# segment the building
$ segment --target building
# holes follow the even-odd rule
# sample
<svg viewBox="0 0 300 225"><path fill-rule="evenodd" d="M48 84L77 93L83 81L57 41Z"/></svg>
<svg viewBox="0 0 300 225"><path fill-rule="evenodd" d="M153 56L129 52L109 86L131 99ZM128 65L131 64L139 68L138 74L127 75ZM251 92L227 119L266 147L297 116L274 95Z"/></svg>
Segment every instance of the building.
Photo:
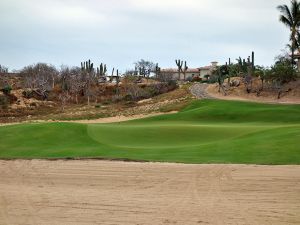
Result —
<svg viewBox="0 0 300 225"><path fill-rule="evenodd" d="M212 62L211 65L197 68L190 68L186 71L185 76L183 72L180 73L180 77L179 78L179 73L177 68L173 68L163 69L161 71L161 75L164 76L169 76L174 80L190 80L194 78L195 77L199 77L203 79L204 79L206 75L211 75L213 70L216 68L218 63L216 62Z"/></svg>
<svg viewBox="0 0 300 225"><path fill-rule="evenodd" d="M298 51L298 52L294 54L294 59L298 61L296 63L297 67L297 70L300 71L300 51Z"/></svg>

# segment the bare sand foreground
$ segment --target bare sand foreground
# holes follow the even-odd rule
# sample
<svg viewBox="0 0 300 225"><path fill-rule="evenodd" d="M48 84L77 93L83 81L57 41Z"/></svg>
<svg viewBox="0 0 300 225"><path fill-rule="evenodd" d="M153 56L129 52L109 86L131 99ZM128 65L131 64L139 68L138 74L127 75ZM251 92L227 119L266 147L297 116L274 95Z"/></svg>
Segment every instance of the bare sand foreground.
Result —
<svg viewBox="0 0 300 225"><path fill-rule="evenodd" d="M167 224L224 224L228 225L283 224L300 224L300 166L257 166L235 165L197 165L115 162L90 160L78 161L0 161L0 225L6 225L20 224L25 225L60 224L64 225L73 224L118 224L122 225Z"/></svg>

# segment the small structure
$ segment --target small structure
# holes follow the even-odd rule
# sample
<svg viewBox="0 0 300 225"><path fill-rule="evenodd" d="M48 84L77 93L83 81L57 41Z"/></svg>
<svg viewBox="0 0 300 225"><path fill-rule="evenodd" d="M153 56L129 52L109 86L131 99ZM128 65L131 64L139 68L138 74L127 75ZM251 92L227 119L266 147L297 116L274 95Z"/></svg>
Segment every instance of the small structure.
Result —
<svg viewBox="0 0 300 225"><path fill-rule="evenodd" d="M296 63L297 67L297 70L300 71L300 51L298 51L298 52L294 54L294 59L298 60L297 61L297 65Z"/></svg>

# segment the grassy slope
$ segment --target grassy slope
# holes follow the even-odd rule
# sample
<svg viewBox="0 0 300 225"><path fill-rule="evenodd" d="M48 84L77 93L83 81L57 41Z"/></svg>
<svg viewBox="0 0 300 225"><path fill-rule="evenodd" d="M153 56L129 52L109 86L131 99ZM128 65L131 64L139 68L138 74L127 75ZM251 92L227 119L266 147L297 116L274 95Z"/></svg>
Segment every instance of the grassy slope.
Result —
<svg viewBox="0 0 300 225"><path fill-rule="evenodd" d="M86 157L122 158L140 160L163 161L193 163L243 163L266 164L300 164L300 148L298 144L300 137L300 106L292 105L273 105L239 102L234 102L211 100L196 101L180 113L171 115L167 115L116 124L95 124L91 125L55 123L47 124L31 124L0 127L0 158L31 158Z"/></svg>

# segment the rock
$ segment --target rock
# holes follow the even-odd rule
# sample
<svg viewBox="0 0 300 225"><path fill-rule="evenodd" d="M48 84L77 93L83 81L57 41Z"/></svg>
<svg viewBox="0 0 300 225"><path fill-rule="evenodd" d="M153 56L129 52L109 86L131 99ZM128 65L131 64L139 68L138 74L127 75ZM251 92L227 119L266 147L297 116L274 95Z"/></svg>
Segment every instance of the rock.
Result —
<svg viewBox="0 0 300 225"><path fill-rule="evenodd" d="M197 98L202 99L212 99L212 97L208 95L207 91L206 93L206 89L208 86L208 84L204 84L199 83L195 84L191 87L190 88L191 94Z"/></svg>
<svg viewBox="0 0 300 225"><path fill-rule="evenodd" d="M234 80L230 81L230 86L233 87L239 87L240 85L240 81L238 80Z"/></svg>

